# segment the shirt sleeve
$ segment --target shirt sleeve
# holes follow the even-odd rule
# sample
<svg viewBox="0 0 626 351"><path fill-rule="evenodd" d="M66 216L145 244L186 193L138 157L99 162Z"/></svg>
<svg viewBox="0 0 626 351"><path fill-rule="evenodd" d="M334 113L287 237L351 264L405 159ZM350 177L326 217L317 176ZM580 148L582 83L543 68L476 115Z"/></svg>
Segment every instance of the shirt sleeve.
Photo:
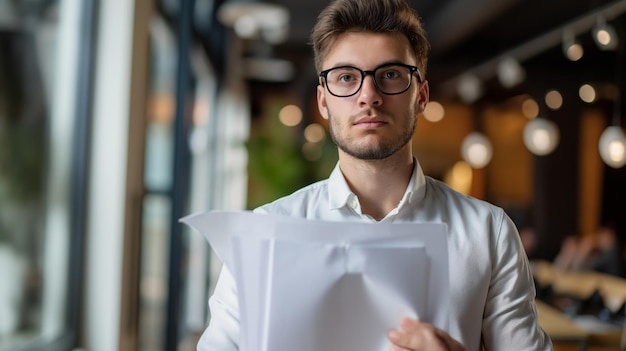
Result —
<svg viewBox="0 0 626 351"><path fill-rule="evenodd" d="M484 350L553 350L550 337L539 327L535 301L535 288L528 260L515 226L511 220L501 209L496 217L494 230L496 234L494 246L492 253L492 275L483 317L482 333Z"/></svg>
<svg viewBox="0 0 626 351"><path fill-rule="evenodd" d="M209 299L209 306L211 318L209 325L202 335L197 346L197 351L239 351L240 334L239 307L238 309L236 282L231 272L230 272L224 264L221 271L213 294ZM269 213L265 208L260 207L253 210L256 213Z"/></svg>
<svg viewBox="0 0 626 351"><path fill-rule="evenodd" d="M239 347L240 330L236 286L234 278L225 266L223 266L213 294L209 300L209 306L211 318L209 325L202 335L197 346L197 351L237 351Z"/></svg>

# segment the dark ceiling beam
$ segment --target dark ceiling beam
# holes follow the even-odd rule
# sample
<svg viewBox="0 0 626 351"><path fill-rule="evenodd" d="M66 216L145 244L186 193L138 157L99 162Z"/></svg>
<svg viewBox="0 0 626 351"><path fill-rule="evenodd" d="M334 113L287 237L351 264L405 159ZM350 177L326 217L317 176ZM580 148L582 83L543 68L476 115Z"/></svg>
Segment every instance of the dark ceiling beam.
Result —
<svg viewBox="0 0 626 351"><path fill-rule="evenodd" d="M521 0L455 0L450 2L439 11L433 18L424 18L431 46L432 54L438 55L442 54L477 32L494 19L503 14Z"/></svg>
<svg viewBox="0 0 626 351"><path fill-rule="evenodd" d="M512 58L520 63L530 59L556 46L561 45L564 31L568 31L574 35L578 35L583 32L588 31L597 23L598 16L608 21L612 20L626 13L626 0L616 0L608 5L596 9L582 15L576 19L554 28L541 35L531 39L505 52L502 52L490 59L463 72L439 85L441 94L447 98L456 94L458 83L461 77L468 75L474 76L482 81L489 79L496 76L499 63L505 58Z"/></svg>

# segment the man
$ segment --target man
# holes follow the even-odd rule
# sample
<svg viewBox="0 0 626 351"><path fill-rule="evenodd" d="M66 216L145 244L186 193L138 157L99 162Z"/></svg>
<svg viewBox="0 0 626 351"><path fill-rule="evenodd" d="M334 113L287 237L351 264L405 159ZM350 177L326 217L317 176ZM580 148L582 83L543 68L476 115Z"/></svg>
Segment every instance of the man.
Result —
<svg viewBox="0 0 626 351"><path fill-rule="evenodd" d="M534 299L534 288L529 266L515 227L503 210L487 203L459 194L442 183L425 176L413 155L411 142L418 114L424 110L429 98L429 87L425 77L428 44L421 24L417 16L404 0L335 0L321 13L311 36L319 78L317 97L319 111L329 122L331 136L338 147L339 161L329 179L316 183L260 208L256 212L334 221L403 222L445 222L448 226L450 302L450 330L441 330L428 323L404 318L398 327L387 332L391 350L435 351L440 350L551 350L551 341L538 325ZM198 345L198 350L237 350L239 337L239 327L235 285L231 274L224 268L210 302L212 321Z"/></svg>

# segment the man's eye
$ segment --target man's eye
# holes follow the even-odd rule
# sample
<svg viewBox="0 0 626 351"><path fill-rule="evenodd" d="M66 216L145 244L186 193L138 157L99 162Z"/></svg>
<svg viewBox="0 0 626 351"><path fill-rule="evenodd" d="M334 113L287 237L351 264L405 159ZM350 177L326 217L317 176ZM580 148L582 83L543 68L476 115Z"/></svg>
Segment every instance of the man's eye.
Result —
<svg viewBox="0 0 626 351"><path fill-rule="evenodd" d="M344 82L350 82L354 80L354 75L344 74L339 77L339 81Z"/></svg>
<svg viewBox="0 0 626 351"><path fill-rule="evenodd" d="M399 76L398 72L396 71L386 71L381 75L382 79L397 79Z"/></svg>

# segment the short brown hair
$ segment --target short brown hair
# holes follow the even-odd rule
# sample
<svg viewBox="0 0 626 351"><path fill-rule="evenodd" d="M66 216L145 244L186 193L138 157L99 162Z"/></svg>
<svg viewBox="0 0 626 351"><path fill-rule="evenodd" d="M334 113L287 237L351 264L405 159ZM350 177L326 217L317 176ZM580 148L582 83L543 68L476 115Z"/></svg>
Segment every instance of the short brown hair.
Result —
<svg viewBox="0 0 626 351"><path fill-rule="evenodd" d="M422 24L418 15L405 0L335 0L324 9L319 15L311 37L315 60L315 67L319 72L322 68L322 64L329 50L339 35L348 32L400 33L406 36L411 44L416 57L418 68L424 78L426 69L429 45Z"/></svg>

